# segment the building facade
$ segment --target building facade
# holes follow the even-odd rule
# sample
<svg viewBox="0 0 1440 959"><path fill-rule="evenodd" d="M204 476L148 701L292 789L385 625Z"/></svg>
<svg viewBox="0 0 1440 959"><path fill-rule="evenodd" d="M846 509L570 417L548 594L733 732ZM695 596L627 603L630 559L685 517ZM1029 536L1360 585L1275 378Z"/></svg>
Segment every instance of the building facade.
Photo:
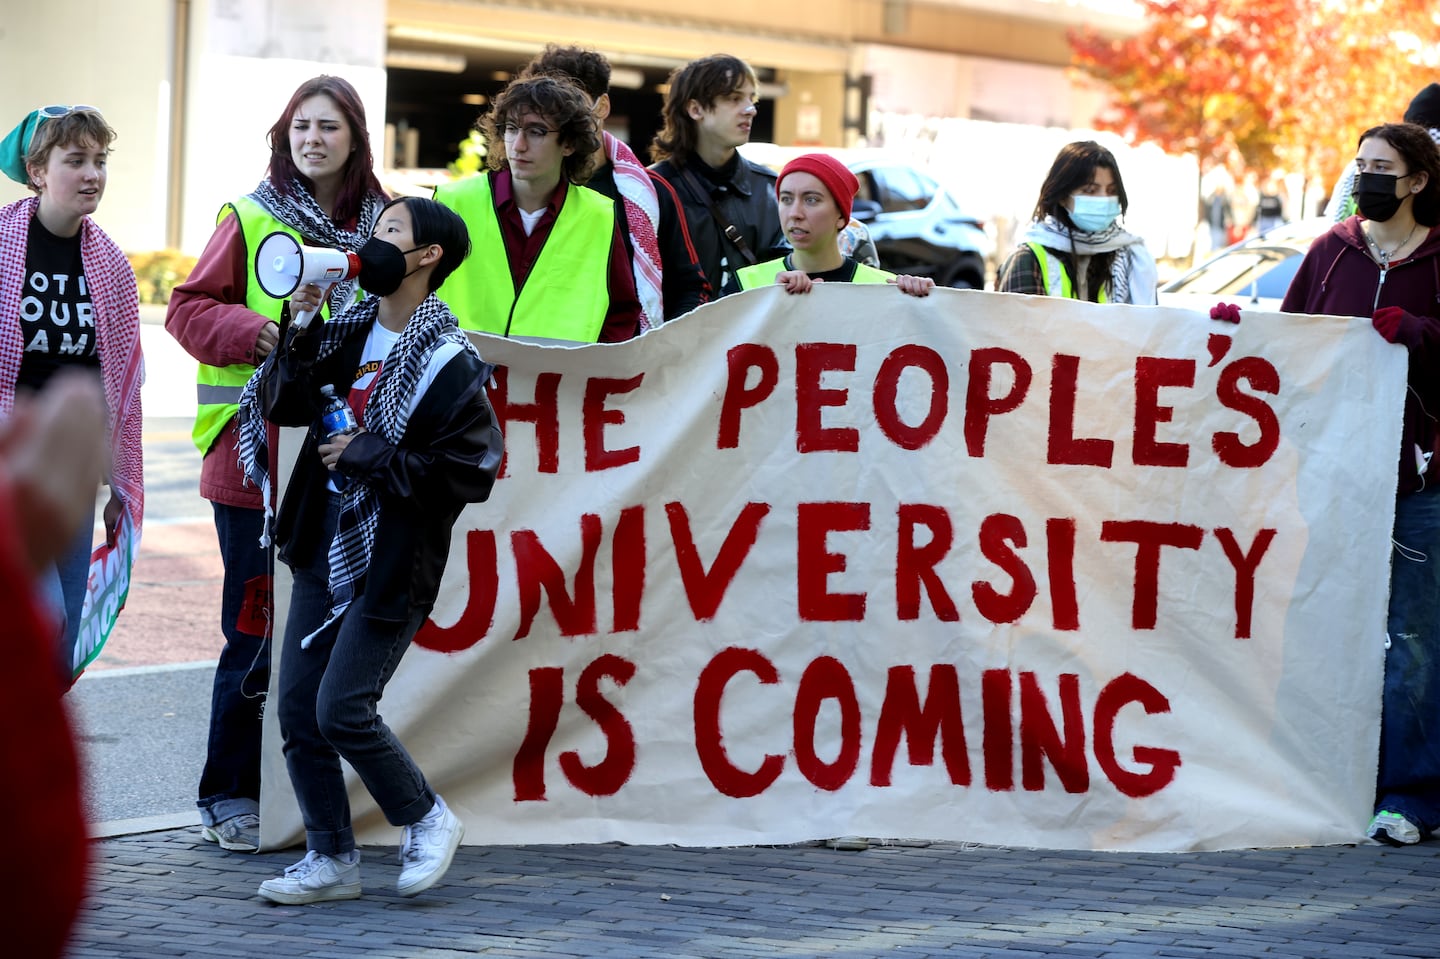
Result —
<svg viewBox="0 0 1440 959"><path fill-rule="evenodd" d="M1061 128L1087 128L1100 104L1099 93L1075 86L1067 75L1066 31L1083 23L1119 33L1139 29L1139 12L1128 0L795 0L781 7L759 0L706 5L647 0L126 0L51 0L10 9L0 27L0 55L14 78L0 94L0 124L12 124L37 105L86 102L101 108L117 131L107 193L98 217L125 250L202 249L221 203L252 188L266 170L266 133L296 85L319 72L343 75L362 92L378 161L386 167L442 167L452 160L475 118L518 67L549 42L574 43L603 51L614 65L612 130L645 157L669 71L695 57L726 51L748 60L760 73L764 100L755 136L788 145L853 146L901 136L907 125L893 118L960 118ZM22 187L0 183L0 202L24 195Z"/></svg>

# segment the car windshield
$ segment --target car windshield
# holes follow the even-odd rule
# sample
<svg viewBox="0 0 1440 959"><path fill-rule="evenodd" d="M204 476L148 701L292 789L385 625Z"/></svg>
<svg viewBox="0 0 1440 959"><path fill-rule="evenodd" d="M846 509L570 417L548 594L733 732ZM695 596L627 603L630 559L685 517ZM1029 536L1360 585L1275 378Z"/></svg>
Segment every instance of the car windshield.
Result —
<svg viewBox="0 0 1440 959"><path fill-rule="evenodd" d="M1276 299L1283 298L1304 256L1293 249L1258 247L1253 249L1236 250L1209 262L1167 288L1167 292L1214 295L1242 295Z"/></svg>

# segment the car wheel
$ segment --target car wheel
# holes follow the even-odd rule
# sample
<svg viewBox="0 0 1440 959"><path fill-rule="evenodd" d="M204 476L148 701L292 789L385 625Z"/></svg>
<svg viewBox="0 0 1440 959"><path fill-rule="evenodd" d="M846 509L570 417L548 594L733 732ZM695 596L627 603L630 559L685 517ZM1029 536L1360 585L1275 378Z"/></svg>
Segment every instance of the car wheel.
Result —
<svg viewBox="0 0 1440 959"><path fill-rule="evenodd" d="M941 285L959 289L985 289L985 274L984 261L976 257L965 256L958 259L951 265L940 280Z"/></svg>

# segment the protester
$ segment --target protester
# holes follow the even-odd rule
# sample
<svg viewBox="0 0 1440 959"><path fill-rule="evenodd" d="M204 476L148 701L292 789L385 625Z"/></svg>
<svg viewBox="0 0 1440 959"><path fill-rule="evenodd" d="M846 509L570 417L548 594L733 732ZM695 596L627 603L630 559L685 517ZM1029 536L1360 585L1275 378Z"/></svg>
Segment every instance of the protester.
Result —
<svg viewBox="0 0 1440 959"><path fill-rule="evenodd" d="M816 282L890 283L909 295L926 297L935 284L932 278L892 274L860 263L840 250L839 237L850 221L854 197L859 187L857 178L838 160L824 153L803 154L784 165L776 184L778 215L792 251L783 257L740 269L736 275L742 289L752 289L778 283L790 293L808 293Z"/></svg>
<svg viewBox="0 0 1440 959"><path fill-rule="evenodd" d="M3 692L0 696L0 763L8 787L0 791L0 816L15 825L8 848L25 863L24 879L9 886L2 911L7 953L29 959L60 959L84 897L89 851L76 746L62 698L65 686L53 669L54 620L37 588L37 577L50 571L86 522L92 522L97 481L108 465L105 398L93 375L62 370L34 398L21 396L0 427L0 600L5 608Z"/></svg>
<svg viewBox="0 0 1440 959"><path fill-rule="evenodd" d="M737 148L749 140L756 111L758 81L753 70L742 60L729 55L716 55L690 62L672 73L662 111L664 124L651 145L652 169L676 189L701 266L712 289L722 295L739 290L735 270L774 258L784 252L783 237L772 196L776 176L770 170L741 156Z"/></svg>
<svg viewBox="0 0 1440 959"><path fill-rule="evenodd" d="M1208 227L1211 251L1218 251L1230 244L1231 232L1234 226L1234 213L1227 188L1224 183L1216 183L1201 204L1201 216Z"/></svg>
<svg viewBox="0 0 1440 959"><path fill-rule="evenodd" d="M199 492L211 501L224 571L220 627L225 640L215 672L207 754L197 791L203 838L231 851L258 850L261 720L268 681L273 559L260 544L265 515L259 490L246 482L236 461L237 405L241 390L255 367L275 347L283 301L266 295L253 273L254 252L266 236L280 230L306 246L354 250L366 241L385 198L375 174L363 105L353 85L338 77L322 76L308 80L294 92L268 134L270 157L267 173L254 191L222 206L216 229L189 278L172 292L165 327L199 363L194 441L203 455ZM327 301L326 312L340 312L357 297L357 283L353 280L334 284Z"/></svg>
<svg viewBox="0 0 1440 959"><path fill-rule="evenodd" d="M1287 218L1282 190L1284 189L1283 181L1278 174L1272 173L1266 180L1258 195L1257 202L1250 226L1256 235L1263 235L1287 222Z"/></svg>
<svg viewBox="0 0 1440 959"><path fill-rule="evenodd" d="M280 344L248 382L241 402L241 462L260 487L269 490L266 419L282 426L310 426L274 525L279 556L295 573L280 660L279 717L288 771L306 828L307 856L258 889L262 897L285 905L354 898L360 895L359 863L340 758L354 769L391 824L403 826L398 893L412 897L436 883L448 868L465 830L376 711L385 686L434 603L450 549L451 531L465 504L487 499L502 456L502 440L484 389L491 373L435 291L469 253L467 230L459 216L430 199L395 199L382 210L372 238L361 250L361 283L373 294L333 319L298 330L284 319ZM321 428L322 386L348 398L361 428L329 437ZM290 301L291 312L318 309L322 291L306 285Z"/></svg>
<svg viewBox="0 0 1440 959"><path fill-rule="evenodd" d="M513 81L496 97L492 110L477 122L486 143L490 172L437 187L434 199L459 213L469 229L475 255L457 269L438 292L465 328L504 335L585 342L618 342L641 333L641 311L624 239L625 222L610 199L582 186L603 143L589 97L573 81L559 76L535 76Z"/></svg>
<svg viewBox="0 0 1440 959"><path fill-rule="evenodd" d="M1440 229L1440 152L1424 127L1411 124L1387 124L1365 131L1358 144L1355 193L1360 213L1341 222L1311 245L1281 305L1284 312L1369 317L1384 339L1407 347L1409 362L1393 539L1380 751L1375 814L1366 832L1373 839L1393 845L1413 844L1429 837L1440 824L1440 733L1433 724L1440 707L1440 507L1440 484L1429 469L1438 438L1434 412L1440 409Z"/></svg>
<svg viewBox="0 0 1440 959"><path fill-rule="evenodd" d="M1048 295L1096 302L1152 305L1157 302L1157 266L1141 238L1126 231L1118 221L1128 209L1128 199L1114 154L1093 140L1069 143L1060 150L1041 188L1030 227L1023 235L1021 243L1002 267L996 288L1002 292Z"/></svg>
<svg viewBox="0 0 1440 959"><path fill-rule="evenodd" d="M617 222L622 224L637 291L642 308L640 323L642 332L685 313L709 301L711 293L679 209L679 201L669 183L644 167L627 144L601 129L603 143L592 156L593 170L584 185L611 199L616 205ZM578 47L551 44L522 70L521 79L547 74L566 77L581 87L591 99L597 120L602 124L610 116L610 63L602 54Z"/></svg>
<svg viewBox="0 0 1440 959"><path fill-rule="evenodd" d="M144 367L139 333L137 284L127 258L92 219L107 187L107 159L116 133L93 106L49 106L32 111L0 144L0 169L37 195L0 208L0 315L8 319L0 328L0 416L9 415L19 395L40 390L61 370L83 370L101 380L106 398L114 456L113 471L95 479L95 490L103 478L111 490L102 514L107 538L113 544L127 518L137 537L144 511L141 388ZM42 587L61 623L54 659L67 688L85 659L77 646L93 548L93 495L89 517L77 523L72 541L45 573Z"/></svg>
<svg viewBox="0 0 1440 959"><path fill-rule="evenodd" d="M1433 140L1440 146L1440 83L1431 83L1413 97L1403 116L1404 122L1417 124L1427 128ZM1331 192L1324 212L1325 216L1337 223L1356 213L1356 204L1353 191L1356 174L1355 162L1351 160L1346 166Z"/></svg>

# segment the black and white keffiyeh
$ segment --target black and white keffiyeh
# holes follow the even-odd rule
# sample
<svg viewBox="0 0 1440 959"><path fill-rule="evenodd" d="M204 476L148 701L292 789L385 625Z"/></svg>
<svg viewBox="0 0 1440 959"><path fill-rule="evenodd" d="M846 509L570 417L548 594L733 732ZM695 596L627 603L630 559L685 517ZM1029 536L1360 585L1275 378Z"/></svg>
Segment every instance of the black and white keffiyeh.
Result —
<svg viewBox="0 0 1440 959"><path fill-rule="evenodd" d="M298 180L291 180L288 193L281 193L267 176L249 196L274 217L299 233L307 245L356 252L370 237L384 202L383 197L373 193L365 194L354 230L346 229L336 225ZM358 285L357 277L334 283L328 298L331 315L336 316L354 302Z"/></svg>
<svg viewBox="0 0 1440 959"><path fill-rule="evenodd" d="M1084 256L1115 252L1111 267L1110 302L1154 305L1157 301L1158 271L1153 257L1146 248L1142 239L1126 231L1116 222L1100 232L1088 233L1070 229L1048 214L1043 220L1033 222L1023 236L1021 242L1037 242L1043 246Z"/></svg>
<svg viewBox="0 0 1440 959"><path fill-rule="evenodd" d="M418 397L416 393L437 348L452 342L481 360L447 305L432 293L418 307L384 362L363 412L365 429L398 446ZM323 624L302 641L302 648L348 609L370 564L379 512L379 497L373 488L353 478L345 487L336 531L328 552L330 608ZM267 514L266 537L261 544L268 545L271 492L266 424L259 403L259 385L273 365L278 351L270 353L244 387L239 405L239 464L246 476L260 487ZM315 363L321 363L353 337L365 336L378 315L379 298L369 296L323 325Z"/></svg>

